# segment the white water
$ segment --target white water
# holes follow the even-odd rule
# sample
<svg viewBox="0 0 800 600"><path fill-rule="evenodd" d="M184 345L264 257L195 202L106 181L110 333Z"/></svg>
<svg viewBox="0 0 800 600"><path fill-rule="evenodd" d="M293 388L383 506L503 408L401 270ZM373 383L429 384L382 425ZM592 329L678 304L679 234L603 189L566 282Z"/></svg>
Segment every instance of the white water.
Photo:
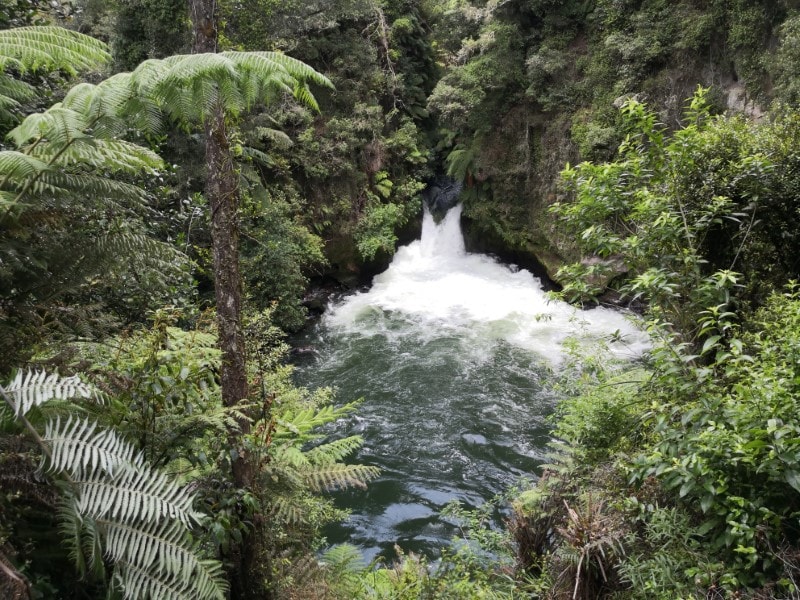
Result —
<svg viewBox="0 0 800 600"><path fill-rule="evenodd" d="M435 558L456 532L452 523L439 514L450 499L475 507L506 489L521 477L535 477L551 437L547 417L558 399L553 386L552 367L563 360L570 337L581 342L575 352L597 352L590 347L595 340L606 343L609 351L622 358L636 358L647 346L647 338L624 314L608 310L577 311L565 303L549 300L538 280L526 271L509 268L486 256L465 253L460 228L460 207L455 207L437 227L430 215L425 214L421 240L400 249L387 271L375 278L371 290L346 297L331 306L323 319L303 342L318 350L297 367L296 376L303 386L335 386L340 402L363 398L357 415L335 426L331 435L361 435L366 443L353 460L382 468L382 475L364 491L338 493L337 503L353 512L349 520L326 531L329 541L357 543L370 561L379 554L391 561L396 544L407 551Z"/></svg>
<svg viewBox="0 0 800 600"><path fill-rule="evenodd" d="M472 355L488 352L490 347L502 340L516 347L536 353L555 366L563 359L565 351L564 341L571 339L580 342L601 341L610 353L621 358L635 358L648 348L648 338L625 313L603 308L581 311L565 303L551 299L542 288L541 282L529 272L508 267L485 255L466 253L460 227L461 205L452 209L438 226L427 211L424 216L421 239L399 249L388 270L376 277L370 290L347 297L328 311L324 319L324 327L338 332L368 336L381 334L390 338L394 335L407 335L408 327L396 327L398 318L413 327L424 342L455 334Z"/></svg>

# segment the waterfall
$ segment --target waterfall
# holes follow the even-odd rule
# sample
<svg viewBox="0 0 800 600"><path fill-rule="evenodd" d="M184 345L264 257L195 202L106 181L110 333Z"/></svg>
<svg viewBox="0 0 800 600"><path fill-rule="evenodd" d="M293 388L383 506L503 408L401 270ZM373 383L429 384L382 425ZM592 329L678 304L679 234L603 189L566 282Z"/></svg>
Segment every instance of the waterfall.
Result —
<svg viewBox="0 0 800 600"><path fill-rule="evenodd" d="M620 357L637 357L648 347L647 336L621 312L603 308L581 311L565 303L551 298L543 289L541 282L528 271L503 265L487 255L465 253L460 225L461 205L456 205L438 225L427 210L424 215L421 239L399 249L389 268L376 277L370 290L349 297L339 304L331 307L325 318L326 326L342 331L371 335L386 323L374 317L379 313L390 314L420 328L420 334L430 338L442 333L449 335L457 329L464 338L484 346L499 340L535 352L556 365L563 356L563 342L568 339L605 341L612 353Z"/></svg>
<svg viewBox="0 0 800 600"><path fill-rule="evenodd" d="M621 313L604 309L581 311L547 296L540 283L530 272L506 266L487 256L465 252L460 227L461 206L455 206L438 225L425 213L421 239L399 249L387 271L376 277L370 290L344 297L333 304L303 344L313 345L319 352L298 367L298 383L312 387L333 385L341 402L364 398L357 414L330 434L362 436L366 443L355 460L381 467L382 475L363 492L343 492L336 501L352 511L350 520L325 532L330 543L348 542L360 545L368 561L380 554L391 561L395 546L433 558L455 533L452 524L438 515L451 499L473 507L505 490L520 477L533 477L544 457L551 430L546 420L557 399L552 384L553 370L562 362L570 336L589 350L597 340L619 357L637 357L647 346L646 336Z"/></svg>

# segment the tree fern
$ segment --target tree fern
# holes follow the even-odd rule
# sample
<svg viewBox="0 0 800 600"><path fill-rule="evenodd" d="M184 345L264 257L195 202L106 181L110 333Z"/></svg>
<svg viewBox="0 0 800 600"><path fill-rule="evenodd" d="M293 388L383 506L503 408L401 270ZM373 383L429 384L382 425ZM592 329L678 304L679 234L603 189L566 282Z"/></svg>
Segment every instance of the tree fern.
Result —
<svg viewBox="0 0 800 600"><path fill-rule="evenodd" d="M110 62L111 57L105 44L89 36L59 27L43 26L32 26L0 31L0 70L14 69L20 72L43 70L61 70L73 76L82 71L97 69Z"/></svg>
<svg viewBox="0 0 800 600"><path fill-rule="evenodd" d="M161 472L154 471L133 447L110 430L100 430L97 424L84 417L70 416L64 421L59 417L47 423L44 434L40 435L26 418L28 411L51 400L93 396L92 388L75 377L67 378L41 373L18 373L10 385L0 388L0 393L46 454L44 463L47 473L64 478L61 529L80 567L102 569L101 555L116 565L113 582L119 586L126 598L136 599L145 597L223 599L226 587L219 562L200 559L200 549L192 540L189 527L200 522L204 517L193 509L194 495Z"/></svg>
<svg viewBox="0 0 800 600"><path fill-rule="evenodd" d="M60 70L72 75L82 71L97 69L109 62L111 57L103 43L88 36L58 27L25 27L16 29L0 31L0 125L16 122L17 112L23 102L30 101L37 95L34 87L13 77L12 73L23 74L30 71L46 72Z"/></svg>
<svg viewBox="0 0 800 600"><path fill-rule="evenodd" d="M298 410L288 411L276 418L272 437L273 441L268 450L269 460L265 467L265 474L272 480L270 501L272 513L276 519L289 523L303 522L306 516L302 506L303 494L355 487L364 488L368 482L379 475L380 470L375 466L343 464L342 460L361 446L364 442L360 436L353 436L307 447L325 436L318 429L353 412L358 403L351 403L337 407L329 403L321 407L311 406Z"/></svg>

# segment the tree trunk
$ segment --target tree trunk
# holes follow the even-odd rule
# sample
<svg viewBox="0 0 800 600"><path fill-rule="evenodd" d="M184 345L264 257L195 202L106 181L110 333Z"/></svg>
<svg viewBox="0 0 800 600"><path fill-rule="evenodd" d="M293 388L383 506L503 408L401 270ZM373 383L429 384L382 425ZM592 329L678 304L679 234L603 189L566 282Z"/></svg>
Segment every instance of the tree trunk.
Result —
<svg viewBox="0 0 800 600"><path fill-rule="evenodd" d="M222 399L225 406L235 406L248 396L245 342L241 324L242 293L239 266L239 236L238 217L239 199L238 180L225 119L224 108L218 103L206 118L204 125L205 130L206 196L210 209L214 277L219 346L222 353L221 382ZM192 0L192 15L195 33L193 48L194 53L216 52L217 30L214 11L216 0ZM243 452L239 452L233 468L235 483L242 488L252 483L252 476ZM239 423L243 433L249 432L249 421Z"/></svg>
<svg viewBox="0 0 800 600"><path fill-rule="evenodd" d="M240 200L237 175L225 118L224 106L217 104L205 120L206 168L206 197L210 210L214 279L219 346L222 353L221 380L222 399L225 406L234 406L248 396L245 343L241 321L242 291L239 267L239 235L238 212ZM230 557L232 568L230 575L231 597L236 600L265 600L271 596L267 587L268 562L264 556L259 561L259 532L253 531L246 535ZM212 53L217 51L217 22L215 12L216 0L189 0L194 30L193 53ZM229 435L229 442L236 455L232 462L233 483L240 488L250 488L253 483L253 464L243 447L240 436L250 431L250 420L240 420L240 431Z"/></svg>

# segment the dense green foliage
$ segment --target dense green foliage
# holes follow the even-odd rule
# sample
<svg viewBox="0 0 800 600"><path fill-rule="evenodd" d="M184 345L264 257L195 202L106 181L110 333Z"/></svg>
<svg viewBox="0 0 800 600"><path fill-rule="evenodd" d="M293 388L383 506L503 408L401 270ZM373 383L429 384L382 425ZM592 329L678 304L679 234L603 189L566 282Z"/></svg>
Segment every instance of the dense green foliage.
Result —
<svg viewBox="0 0 800 600"><path fill-rule="evenodd" d="M459 15L460 48L450 50L451 65L428 99L428 107L439 123L439 148L451 173L472 185L465 212L482 238L501 248L516 248L536 255L553 278L563 262L574 259L578 253L570 241L558 237L548 225L547 208L556 198L558 173L566 162L609 159L626 134L617 107L629 96L654 103L660 121L670 128L677 126L683 110L682 102L700 84L710 88L708 101L718 110L727 108L757 114L774 98L791 102L795 45L791 2L694 2L575 0L565 2L517 1L498 3L450 3L443 16Z"/></svg>
<svg viewBox="0 0 800 600"><path fill-rule="evenodd" d="M564 269L565 294L584 298L600 291L597 281L608 281L611 269L620 294L643 301L655 347L643 368L620 372L619 366L583 363L584 379L561 408L555 433L559 439L550 476L535 490L520 497L521 542L530 571L559 589L564 571L559 557L575 545L580 521L581 556L596 566L576 569L568 579L586 596L643 597L704 597L712 593L781 597L796 592L797 565L792 556L798 542L796 427L798 308L796 272L793 217L797 171L793 166L799 144L793 134L796 112L778 111L772 120L755 124L738 117L710 117L703 89L690 102L683 127L671 134L657 124L655 115L633 100L620 109L628 133L614 161L601 164L583 163L562 173L575 199L554 206L566 230L591 259ZM562 524L555 539L544 534L553 522ZM579 500L586 503L576 518L569 507Z"/></svg>
<svg viewBox="0 0 800 600"><path fill-rule="evenodd" d="M800 589L799 455L800 273L800 112L800 18L795 1L595 0L399 0L227 0L219 2L219 54L185 55L191 35L185 3L175 0L62 1L2 0L0 4L0 387L5 405L0 423L0 593L13 597L101 597L107 590L134 597L221 597L244 538L256 539L258 574L277 598L621 598L795 597ZM303 298L311 278L351 284L383 264L414 229L426 180L443 171L465 185L466 219L484 247L536 256L573 302L634 302L653 336L653 352L633 367L582 354L564 368L550 464L537 484L513 497L514 518L507 532L486 525L495 506L449 512L464 534L436 563L405 555L394 565L362 565L354 548L336 547L317 560L320 525L343 516L323 494L327 489L363 486L378 473L372 466L344 463L362 439L328 437L323 426L357 411L356 403L335 404L330 389L312 392L293 386L281 332L305 325ZM223 109L236 176L248 355L248 394L235 406L223 406L219 386L221 362L212 316L209 199L204 198L203 127L214 107ZM244 454L254 471L249 486L237 487L231 472ZM85 379L42 374L41 367L85 375ZM48 25L57 21L105 41ZM102 389L102 404L85 396Z"/></svg>
<svg viewBox="0 0 800 600"><path fill-rule="evenodd" d="M265 166L266 181L303 202L307 225L327 240L326 248L333 273L343 279L352 278L365 261L393 254L399 230L420 211L418 194L429 174L425 100L435 82L437 72L422 6L417 2L376 3L359 1L327 3L324 11L314 2L274 2L252 0L229 5L226 33L229 43L246 49L260 45L264 35L299 58L327 73L337 89L334 94L320 94L321 121L294 110L273 115L274 121L285 130L296 132L296 143L282 154L281 160Z"/></svg>

